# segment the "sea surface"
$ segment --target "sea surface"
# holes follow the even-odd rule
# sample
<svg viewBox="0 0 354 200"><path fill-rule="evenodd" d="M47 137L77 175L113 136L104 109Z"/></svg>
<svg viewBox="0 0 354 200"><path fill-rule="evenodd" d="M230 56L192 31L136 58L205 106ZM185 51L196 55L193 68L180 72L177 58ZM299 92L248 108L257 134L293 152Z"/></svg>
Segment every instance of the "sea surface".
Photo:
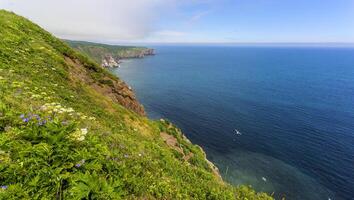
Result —
<svg viewBox="0 0 354 200"><path fill-rule="evenodd" d="M250 185L257 190L272 193L278 199L285 196L288 200L319 200L354 199L354 48L324 47L308 47L204 46L156 46L156 55L140 59L126 60L120 68L111 70L133 87L140 102L144 105L149 117L156 119L166 118L179 126L192 142L199 145L206 151L208 158L218 166L224 180L235 185L244 184Z"/></svg>

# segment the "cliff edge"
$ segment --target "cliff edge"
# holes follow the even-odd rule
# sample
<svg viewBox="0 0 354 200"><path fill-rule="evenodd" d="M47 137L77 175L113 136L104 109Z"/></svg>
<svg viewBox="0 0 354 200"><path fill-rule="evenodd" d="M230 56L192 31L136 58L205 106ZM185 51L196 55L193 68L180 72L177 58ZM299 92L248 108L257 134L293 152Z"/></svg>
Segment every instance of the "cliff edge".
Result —
<svg viewBox="0 0 354 200"><path fill-rule="evenodd" d="M222 181L206 158L200 147L189 142L177 128L165 120L153 121L145 117L143 108L137 101L134 94L125 83L89 58L74 50L62 41L26 19L10 12L0 10L0 162L0 199L141 199L273 199L266 194L257 192L246 186L234 187Z"/></svg>

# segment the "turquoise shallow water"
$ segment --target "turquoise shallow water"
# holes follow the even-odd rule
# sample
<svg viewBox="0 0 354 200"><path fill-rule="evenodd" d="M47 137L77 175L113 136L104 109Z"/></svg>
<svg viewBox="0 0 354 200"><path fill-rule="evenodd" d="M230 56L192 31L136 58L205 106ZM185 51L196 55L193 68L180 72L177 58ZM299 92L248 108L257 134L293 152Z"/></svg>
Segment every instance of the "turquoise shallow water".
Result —
<svg viewBox="0 0 354 200"><path fill-rule="evenodd" d="M139 99L145 107L151 118L166 118L177 124L192 141L204 148L208 156L219 168L225 180L233 184L248 184L259 190L270 192L277 198L284 196L288 199L353 199L354 195L354 61L354 49L348 48L278 47L231 47L162 46L155 47L158 55L142 59L128 60L123 63L121 68L111 70L133 87Z"/></svg>

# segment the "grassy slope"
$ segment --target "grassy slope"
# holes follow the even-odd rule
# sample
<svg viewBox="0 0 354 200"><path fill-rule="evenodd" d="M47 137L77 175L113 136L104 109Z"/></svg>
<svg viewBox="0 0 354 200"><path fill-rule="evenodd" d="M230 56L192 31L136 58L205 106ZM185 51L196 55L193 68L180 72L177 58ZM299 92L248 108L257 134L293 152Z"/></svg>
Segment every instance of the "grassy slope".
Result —
<svg viewBox="0 0 354 200"><path fill-rule="evenodd" d="M87 58L74 51L65 44L26 19L5 11L0 11L0 163L0 199L136 199L140 198L153 199L240 199L268 199L267 194L259 194L244 186L236 188L221 182L212 172L201 149L185 140L179 130L166 121L151 121L132 112L102 95L93 87L82 81L70 76L71 67L64 57L78 61L92 77L112 77L112 75ZM182 153L169 148L160 137L161 131L176 136L183 153L192 152L194 156L186 162L182 158Z"/></svg>
<svg viewBox="0 0 354 200"><path fill-rule="evenodd" d="M88 42L82 41L75 41L65 40L71 47L90 57L96 61L96 62L101 63L102 59L105 55L112 55L113 57L118 59L123 58L128 58L135 57L140 54L148 48L143 47L127 46L111 45L95 43Z"/></svg>

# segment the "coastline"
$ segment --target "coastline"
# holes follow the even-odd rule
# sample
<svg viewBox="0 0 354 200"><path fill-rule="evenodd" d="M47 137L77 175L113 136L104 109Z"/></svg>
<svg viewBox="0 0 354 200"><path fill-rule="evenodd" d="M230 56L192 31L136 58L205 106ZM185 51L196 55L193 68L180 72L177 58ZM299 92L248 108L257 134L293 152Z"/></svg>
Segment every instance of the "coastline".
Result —
<svg viewBox="0 0 354 200"><path fill-rule="evenodd" d="M288 133L286 126L279 130L268 131L271 126L254 121L253 115L259 120L268 122L266 124L293 123L283 119L275 121L266 117L268 112L258 116L263 111L255 108L259 108L264 102L254 102L254 94L250 93L246 96L234 93L236 101L223 103L225 99L220 88L221 80L215 81L220 75L213 67L217 62L220 67L229 65L223 65L234 61L228 56L239 55L244 57L237 57L240 62L245 62L252 58L253 53L258 52L261 56L266 55L272 60L279 54L284 55L283 50L272 48L267 49L251 48L247 49L239 48L227 49L230 53L218 56L224 60L209 60L205 63L209 50L214 56L216 51L221 53L221 48L195 47L194 49L179 47L156 47L162 55L144 60L133 60L112 71L133 86L139 100L144 104L149 117L156 119L167 118L183 130L190 140L195 144L201 145L207 154L209 159L216 164L223 175L228 171L228 178L222 177L229 183L252 185L258 191L265 191L277 194L289 194L289 198L298 196L319 199L318 196L335 198L336 189L329 183L322 181L326 174L315 176L307 171L312 169L300 167L294 163L294 152L303 150L281 145L289 141L287 137L283 138L282 133ZM227 90L236 87L242 91L245 85L240 82L246 78L239 73L233 75L230 71L223 80L228 80L232 77L238 77L232 80L236 86L226 83L229 87L222 87ZM250 99L250 111L252 115L244 115L244 109L234 105L245 105L245 101L237 101L237 97ZM295 55L306 55L311 49L304 50L296 48L286 50ZM289 109L289 107L278 107L270 113L279 116L281 109ZM234 66L240 72L245 72L253 73L253 70L247 70L238 65ZM204 76L193 80L191 74L200 74L202 69ZM315 54L332 53L331 48L327 51L315 50ZM321 163L321 157L312 158L306 162L316 162ZM211 111L223 109L234 112L211 113ZM317 149L313 147L302 153L309 155ZM200 86L207 87L210 92L202 94L198 91L203 91ZM274 70L279 70L275 65L264 65ZM270 139L275 135L282 140L276 141ZM259 85L262 90L268 92L269 88ZM219 94L206 98L202 95L211 94ZM304 64L312 64L310 60L304 60ZM235 134L235 127L243 135ZM262 73L266 68L255 68ZM293 151L291 158L285 152ZM258 162L265 163L258 166L253 164ZM289 182L296 182L295 186L291 186ZM252 90L254 85L246 84ZM269 145L276 147L273 152ZM299 195L298 189L305 191ZM198 54L196 50L201 51L203 55ZM273 79L278 83L283 80ZM292 134L292 140L297 136ZM247 153L254 151L258 154ZM193 54L193 61L189 58ZM284 84L280 87L289 87ZM213 105L216 102L222 102L219 104ZM243 118L232 117L236 115ZM180 81L183 76L185 81ZM230 66L225 70L231 70ZM200 102L195 100L201 98ZM298 90L294 90L297 95ZM261 92L261 97L265 96ZM248 80L254 80L247 77Z"/></svg>

